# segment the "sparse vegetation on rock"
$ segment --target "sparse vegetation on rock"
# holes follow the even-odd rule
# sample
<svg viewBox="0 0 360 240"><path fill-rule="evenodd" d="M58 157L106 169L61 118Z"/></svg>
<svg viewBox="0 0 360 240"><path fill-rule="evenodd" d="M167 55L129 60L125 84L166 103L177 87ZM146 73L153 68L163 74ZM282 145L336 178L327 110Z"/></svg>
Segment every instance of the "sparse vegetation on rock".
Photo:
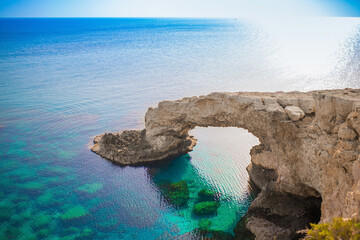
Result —
<svg viewBox="0 0 360 240"><path fill-rule="evenodd" d="M332 222L328 223L315 224L311 224L311 229L307 232L307 236L303 239L310 240L335 240L339 239L344 240L360 240L360 221L353 219L334 218Z"/></svg>

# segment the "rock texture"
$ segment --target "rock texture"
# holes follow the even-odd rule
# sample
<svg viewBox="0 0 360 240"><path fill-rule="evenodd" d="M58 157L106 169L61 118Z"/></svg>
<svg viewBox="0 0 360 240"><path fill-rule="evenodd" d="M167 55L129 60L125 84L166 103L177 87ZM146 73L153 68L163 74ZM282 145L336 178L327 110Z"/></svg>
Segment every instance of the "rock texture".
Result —
<svg viewBox="0 0 360 240"><path fill-rule="evenodd" d="M145 130L127 131L119 133L106 133L95 138L92 150L105 158L122 165L142 164L182 155L192 150L196 143L195 139L187 132L197 126L206 127L210 126L219 127L238 127L246 129L258 138L261 144L253 148L251 152L251 163L270 172L269 178L261 180L258 173L253 175L254 182L264 189L271 183L271 191L288 196L294 196L306 198L321 198L321 221L329 221L334 217L359 217L360 211L360 146L359 142L360 126L360 89L346 89L344 90L330 90L307 92L241 93L213 93L206 96L187 98L176 101L166 101L160 102L157 108L149 108L145 117ZM271 224L262 220L252 223L258 229ZM256 233L256 228L250 230Z"/></svg>
<svg viewBox="0 0 360 240"><path fill-rule="evenodd" d="M245 236L249 239L263 239L270 239L283 240L298 239L304 237L299 231L309 227L309 223L315 223L319 222L321 213L321 198L315 197L303 197L276 191L276 183L277 175L273 170L267 169L252 163L248 168L250 176L254 184L261 188L260 194L253 201L246 214L239 222L234 230L236 234L237 239L241 240L246 239Z"/></svg>

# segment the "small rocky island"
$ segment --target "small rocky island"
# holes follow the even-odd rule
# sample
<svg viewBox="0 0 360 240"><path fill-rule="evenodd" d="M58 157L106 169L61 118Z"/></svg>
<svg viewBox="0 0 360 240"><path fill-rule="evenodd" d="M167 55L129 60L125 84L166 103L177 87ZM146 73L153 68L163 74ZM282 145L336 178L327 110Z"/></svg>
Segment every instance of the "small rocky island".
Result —
<svg viewBox="0 0 360 240"><path fill-rule="evenodd" d="M196 126L205 127L237 127L246 129L258 138L261 143L251 149L251 163L247 168L251 180L261 191L250 207L247 213L234 230L238 239L243 239L244 234L256 237L256 239L295 239L299 237L297 231L303 229L311 222L329 222L335 217L350 218L360 218L360 89L345 89L304 92L285 92L263 93L256 92L214 93L205 96L186 98L175 101L164 101L159 103L157 108L149 108L145 117L145 129L125 131L117 133L106 133L95 137L92 151L109 160L121 165L139 165L171 158L185 154L192 150L196 144L196 139L187 133Z"/></svg>

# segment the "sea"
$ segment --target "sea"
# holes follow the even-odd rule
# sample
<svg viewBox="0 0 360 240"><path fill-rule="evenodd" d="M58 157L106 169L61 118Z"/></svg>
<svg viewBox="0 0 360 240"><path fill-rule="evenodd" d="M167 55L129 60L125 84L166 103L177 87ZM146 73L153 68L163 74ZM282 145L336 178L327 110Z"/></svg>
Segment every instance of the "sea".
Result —
<svg viewBox="0 0 360 240"><path fill-rule="evenodd" d="M188 154L154 166L123 167L113 164L90 151L93 137L104 132L116 132L128 129L143 129L144 115L149 107L155 107L159 101L207 94L217 91L308 91L317 89L360 88L360 18L274 18L270 19L130 18L0 18L0 239L196 239L194 232L200 229L234 235L233 228L246 212L254 197L246 167L250 162L249 149L259 143L258 139L244 129L230 128L196 128L191 132L198 140L197 146ZM215 214L200 216L194 214L193 208L199 201L199 192L205 189L217 193L219 206ZM176 206L170 201L163 188L164 184L182 182L187 183L189 198L185 206Z"/></svg>

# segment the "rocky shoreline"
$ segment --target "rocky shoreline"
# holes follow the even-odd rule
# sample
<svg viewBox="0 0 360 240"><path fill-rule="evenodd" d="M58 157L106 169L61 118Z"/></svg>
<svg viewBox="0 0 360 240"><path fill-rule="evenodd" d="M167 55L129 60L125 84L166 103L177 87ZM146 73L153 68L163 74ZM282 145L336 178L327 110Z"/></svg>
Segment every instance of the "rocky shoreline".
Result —
<svg viewBox="0 0 360 240"><path fill-rule="evenodd" d="M238 224L258 239L295 239L300 236L295 232L313 222L326 222L335 217L351 218L359 218L360 210L360 89L342 89L306 92L285 92L266 93L250 92L228 93L213 93L206 96L187 98L175 101L161 101L157 108L149 108L145 117L145 129L125 131L118 133L106 133L95 137L92 151L109 160L121 165L141 165L175 157L191 151L196 144L196 139L187 132L196 127L236 127L245 128L259 139L260 143L251 150L251 163L248 168L249 176L261 192L251 205L247 213ZM242 233L237 231L240 227L234 230L239 240Z"/></svg>

